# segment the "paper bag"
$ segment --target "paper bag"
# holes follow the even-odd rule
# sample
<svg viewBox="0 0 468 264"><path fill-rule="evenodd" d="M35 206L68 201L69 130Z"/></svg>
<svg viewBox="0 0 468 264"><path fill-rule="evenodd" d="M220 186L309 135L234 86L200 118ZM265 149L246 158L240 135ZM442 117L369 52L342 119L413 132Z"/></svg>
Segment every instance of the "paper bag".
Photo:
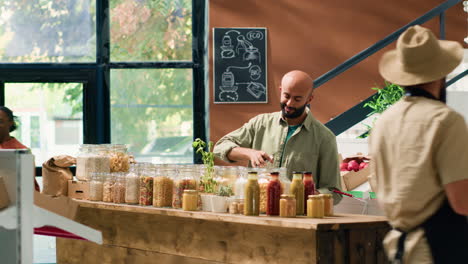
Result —
<svg viewBox="0 0 468 264"><path fill-rule="evenodd" d="M73 157L65 155L59 155L61 156L56 156L43 163L42 169L43 183L43 189L42 193L53 196L68 195L68 181L73 179L73 175L68 167L76 164L76 159Z"/></svg>

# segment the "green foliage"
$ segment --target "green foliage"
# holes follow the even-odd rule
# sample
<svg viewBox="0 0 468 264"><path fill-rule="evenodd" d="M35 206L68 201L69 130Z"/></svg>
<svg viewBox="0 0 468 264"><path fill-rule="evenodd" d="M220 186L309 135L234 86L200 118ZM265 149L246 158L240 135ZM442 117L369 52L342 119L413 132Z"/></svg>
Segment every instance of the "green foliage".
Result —
<svg viewBox="0 0 468 264"><path fill-rule="evenodd" d="M221 185L218 190L216 194L220 196L230 197L230 196L234 195L234 193L232 189L232 187L223 185Z"/></svg>
<svg viewBox="0 0 468 264"><path fill-rule="evenodd" d="M368 107L373 110L366 116L370 116L376 114L380 114L384 112L388 108L399 100L404 94L404 90L401 86L394 84L386 82L384 88L374 87L370 89L377 91L377 94L373 96L371 101L365 104L364 107ZM369 136L371 129L377 118L374 118L372 125L363 124L369 129L363 134L357 138L365 138Z"/></svg>
<svg viewBox="0 0 468 264"><path fill-rule="evenodd" d="M202 155L202 160L206 168L205 174L201 177L200 182L201 188L203 192L210 193L214 193L216 189L217 183L214 179L214 154L211 150L213 146L213 142L209 141L208 146L204 141L199 138L197 138L192 144L196 151L196 153ZM205 151L206 147L208 151Z"/></svg>

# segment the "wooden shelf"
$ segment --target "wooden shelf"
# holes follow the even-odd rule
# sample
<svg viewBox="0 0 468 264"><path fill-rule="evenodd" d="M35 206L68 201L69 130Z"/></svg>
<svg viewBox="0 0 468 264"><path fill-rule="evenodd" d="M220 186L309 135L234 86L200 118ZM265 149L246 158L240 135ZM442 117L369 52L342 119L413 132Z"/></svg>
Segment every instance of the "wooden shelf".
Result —
<svg viewBox="0 0 468 264"><path fill-rule="evenodd" d="M348 214L338 214L332 217L328 217L321 219L308 218L304 216L293 218L287 218L273 217L262 215L258 217L224 213L216 213L197 211L193 212L189 211L184 211L179 209L159 208L148 206L144 206L98 202L74 200L78 202L80 207L119 211L179 217L186 218L201 219L211 221L258 225L272 227L293 228L311 230L335 230L348 227L357 228L361 225L367 227L373 223L380 225L386 222L386 218L381 216L358 215Z"/></svg>

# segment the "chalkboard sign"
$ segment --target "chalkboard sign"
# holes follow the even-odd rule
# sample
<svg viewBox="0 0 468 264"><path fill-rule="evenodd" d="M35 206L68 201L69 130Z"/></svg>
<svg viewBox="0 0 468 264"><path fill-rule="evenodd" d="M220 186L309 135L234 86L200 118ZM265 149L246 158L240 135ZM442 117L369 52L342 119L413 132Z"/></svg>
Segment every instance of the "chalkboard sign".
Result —
<svg viewBox="0 0 468 264"><path fill-rule="evenodd" d="M267 86L266 61L267 57L266 43L267 35L266 28L214 28L213 36L214 68L214 103L267 103Z"/></svg>

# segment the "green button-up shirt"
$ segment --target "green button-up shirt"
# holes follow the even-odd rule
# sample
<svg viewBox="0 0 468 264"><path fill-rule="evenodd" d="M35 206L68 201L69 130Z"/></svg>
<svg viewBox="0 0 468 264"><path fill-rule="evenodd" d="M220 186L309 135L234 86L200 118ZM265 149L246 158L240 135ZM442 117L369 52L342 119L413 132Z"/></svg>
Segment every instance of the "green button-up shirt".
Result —
<svg viewBox="0 0 468 264"><path fill-rule="evenodd" d="M307 109L307 116L303 123L293 134L290 139L286 141L288 129L288 124L282 117L281 112L277 112L258 115L250 120L240 128L228 134L220 139L216 144L214 148L214 155L227 162L234 162L227 158L228 153L235 147L241 147L250 148L263 151L273 156L275 167L283 166L287 168L287 175L291 180L293 171L312 171L316 185L321 193L331 193L329 189L334 188L341 189L341 185L339 169L339 160L337 151L336 138L332 132L312 116L311 112ZM334 193L335 204L341 200L341 196Z"/></svg>

